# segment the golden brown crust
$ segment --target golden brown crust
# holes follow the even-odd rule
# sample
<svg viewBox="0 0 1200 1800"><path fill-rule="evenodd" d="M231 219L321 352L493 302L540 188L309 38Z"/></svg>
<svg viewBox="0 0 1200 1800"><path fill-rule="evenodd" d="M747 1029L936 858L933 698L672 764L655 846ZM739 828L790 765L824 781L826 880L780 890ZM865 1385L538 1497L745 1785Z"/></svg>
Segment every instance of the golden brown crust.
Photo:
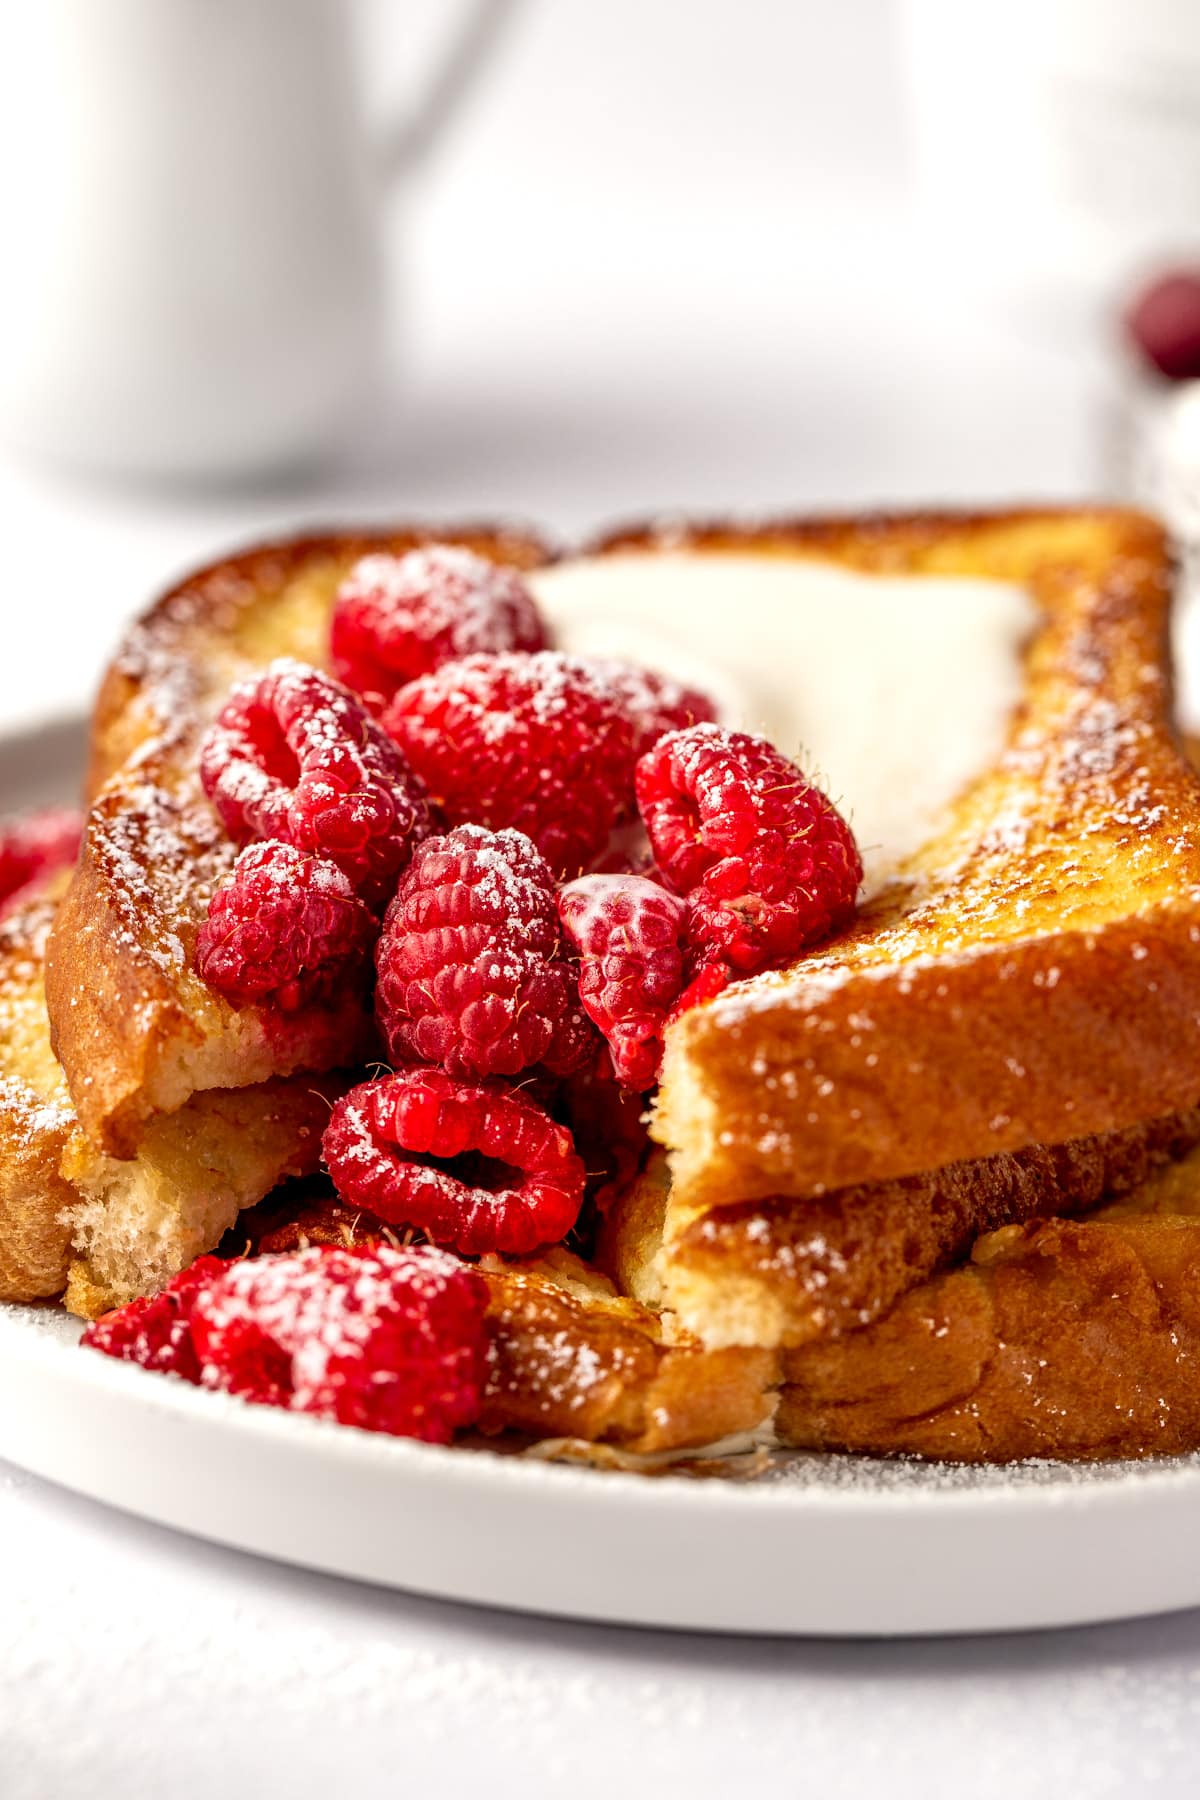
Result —
<svg viewBox="0 0 1200 1800"><path fill-rule="evenodd" d="M806 1200L774 1199L724 1207L689 1225L669 1244L669 1294L686 1319L703 1316L708 1343L770 1342L793 1347L853 1330L885 1312L902 1294L966 1253L977 1236L1005 1224L1087 1212L1106 1200L1129 1192L1200 1142L1200 1109L1058 1146L1041 1146ZM652 1166L611 1208L600 1245L606 1264L622 1288L647 1301L663 1301L662 1241L669 1191Z"/></svg>
<svg viewBox="0 0 1200 1800"><path fill-rule="evenodd" d="M757 1428L771 1415L779 1359L770 1351L738 1349L705 1352L693 1340L665 1343L658 1316L617 1293L576 1259L556 1251L527 1265L493 1263L482 1270L491 1291L489 1314L494 1359L480 1429L489 1433L511 1430L539 1438L572 1438L614 1445L639 1455L703 1446Z"/></svg>
<svg viewBox="0 0 1200 1800"><path fill-rule="evenodd" d="M1200 1221L1194 1216L1127 1209L1084 1222L1055 1220L1007 1228L979 1241L972 1261L912 1291L882 1320L835 1343L811 1345L787 1355L777 1426L782 1441L799 1447L994 1462L1036 1457L1075 1460L1179 1454L1200 1448L1200 1388L1194 1375L1200 1351Z"/></svg>
<svg viewBox="0 0 1200 1800"><path fill-rule="evenodd" d="M59 1174L60 1156L74 1121L63 1077L49 1048L42 975L44 945L65 880L58 875L0 921L0 1301L27 1301L58 1296L66 1282L70 1235L64 1214L76 1196Z"/></svg>
<svg viewBox="0 0 1200 1800"><path fill-rule="evenodd" d="M498 560L533 567L552 554L539 540L517 531L447 528L314 536L260 547L197 572L164 596L131 631L104 680L93 721L90 782L92 801L79 868L50 939L45 980L54 1041L83 1131L112 1155L131 1156L146 1118L178 1108L194 1090L248 1086L299 1069L336 1068L369 1054L373 1038L370 1018L356 998L292 1015L282 1032L267 1008L233 1008L205 987L190 970L195 930L234 853L199 788L199 739L232 682L284 654L320 664L326 661L329 615L338 581L353 561L370 550L403 551L433 535L470 544Z"/></svg>

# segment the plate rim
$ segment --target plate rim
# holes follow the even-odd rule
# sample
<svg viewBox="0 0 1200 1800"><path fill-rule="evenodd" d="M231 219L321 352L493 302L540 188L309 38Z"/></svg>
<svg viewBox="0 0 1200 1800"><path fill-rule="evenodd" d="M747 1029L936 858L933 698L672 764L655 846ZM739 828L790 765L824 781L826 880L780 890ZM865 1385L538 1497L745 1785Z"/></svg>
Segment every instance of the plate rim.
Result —
<svg viewBox="0 0 1200 1800"><path fill-rule="evenodd" d="M252 1403L99 1353L77 1356L78 1340L67 1335L84 1324L53 1305L20 1306L0 1304L0 1360L7 1334L17 1342L17 1358L36 1358L63 1365L62 1378L85 1389L111 1389L149 1413L166 1411L251 1440L275 1437L291 1446L320 1445L325 1455L374 1470L390 1465L421 1478L476 1484L481 1477L530 1486L545 1482L590 1492L597 1481L620 1484L619 1491L640 1496L635 1505L659 1506L692 1505L756 1509L764 1505L790 1510L896 1509L928 1504L939 1510L1015 1505L1028 1498L1036 1508L1074 1504L1094 1507L1101 1496L1144 1492L1149 1486L1195 1483L1200 1499L1200 1452L1173 1457L1087 1463L1035 1458L1007 1464L955 1464L916 1457L852 1457L821 1451L843 1466L903 1467L913 1475L912 1483L821 1485L799 1477L765 1480L712 1477L700 1479L667 1467L648 1476L636 1470L597 1468L478 1446L429 1444ZM1037 1471L1039 1479L1005 1479L1012 1470Z"/></svg>

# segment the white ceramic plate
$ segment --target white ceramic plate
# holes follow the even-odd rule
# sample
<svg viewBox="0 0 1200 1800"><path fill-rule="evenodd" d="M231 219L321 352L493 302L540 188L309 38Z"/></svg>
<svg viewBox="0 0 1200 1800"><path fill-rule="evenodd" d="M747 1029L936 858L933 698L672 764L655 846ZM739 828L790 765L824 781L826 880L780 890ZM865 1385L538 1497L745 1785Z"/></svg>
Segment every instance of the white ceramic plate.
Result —
<svg viewBox="0 0 1200 1800"><path fill-rule="evenodd" d="M102 1501L206 1538L294 1563L432 1595L569 1617L706 1630L847 1635L973 1632L1077 1624L1200 1605L1200 1459L1076 1470L1048 1465L973 1471L851 1458L788 1456L758 1480L655 1478L554 1465L488 1451L440 1450L257 1408L79 1350L77 1324L53 1308L0 1308L0 1457ZM70 723L0 744L0 810L59 794L80 753L79 727Z"/></svg>
<svg viewBox="0 0 1200 1800"><path fill-rule="evenodd" d="M432 1595L563 1616L705 1630L848 1635L983 1631L1082 1623L1200 1604L1200 1462L1068 1470L1048 1465L969 1471L838 1458L794 1457L758 1482L642 1476L553 1465L491 1452L431 1448L252 1406L80 1350L75 1323L53 1309L0 1308L0 1453L22 1466L113 1505L207 1538L298 1564Z"/></svg>

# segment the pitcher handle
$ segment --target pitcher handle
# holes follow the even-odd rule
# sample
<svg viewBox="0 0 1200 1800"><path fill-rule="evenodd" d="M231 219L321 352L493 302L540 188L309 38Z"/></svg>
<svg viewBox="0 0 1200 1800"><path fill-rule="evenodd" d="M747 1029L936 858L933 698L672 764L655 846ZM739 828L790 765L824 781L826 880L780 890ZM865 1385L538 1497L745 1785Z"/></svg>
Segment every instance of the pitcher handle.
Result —
<svg viewBox="0 0 1200 1800"><path fill-rule="evenodd" d="M465 103L521 0L473 0L457 33L430 76L421 99L408 115L384 126L379 135L378 158L383 178L390 184L422 162Z"/></svg>

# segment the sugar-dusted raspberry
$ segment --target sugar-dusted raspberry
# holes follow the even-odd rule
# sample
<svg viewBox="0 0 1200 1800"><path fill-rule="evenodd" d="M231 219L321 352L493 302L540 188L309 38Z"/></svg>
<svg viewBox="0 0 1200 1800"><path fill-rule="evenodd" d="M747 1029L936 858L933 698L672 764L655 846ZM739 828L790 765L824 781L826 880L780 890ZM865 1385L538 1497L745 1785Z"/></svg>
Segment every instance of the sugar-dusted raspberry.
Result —
<svg viewBox="0 0 1200 1800"><path fill-rule="evenodd" d="M239 842L256 837L278 839L338 863L370 907L381 910L414 846L431 828L426 792L398 749L356 697L329 676L290 659L280 659L261 676L235 687L201 747L201 774L204 786L228 831Z"/></svg>
<svg viewBox="0 0 1200 1800"><path fill-rule="evenodd" d="M7 911L20 902L26 889L46 875L73 862L78 854L82 825L80 814L74 810L55 808L28 814L0 825L0 911Z"/></svg>
<svg viewBox="0 0 1200 1800"><path fill-rule="evenodd" d="M352 985L366 991L369 954L379 927L343 871L330 860L303 852L284 842L251 843L240 852L230 878L215 893L197 935L195 967L202 980L236 1006L269 1002L285 1012L329 1000Z"/></svg>
<svg viewBox="0 0 1200 1800"><path fill-rule="evenodd" d="M384 717L387 727L452 824L474 822L496 829L515 827L533 840L558 876L577 875L605 845L616 821L632 809L636 739L628 706L601 669L550 651L529 655L474 656L450 663L400 689Z"/></svg>
<svg viewBox="0 0 1200 1800"><path fill-rule="evenodd" d="M371 1430L445 1444L477 1418L487 1362L486 1288L475 1272L444 1253L429 1248L397 1249L382 1244L359 1248L312 1247L298 1252L232 1263L201 1295L192 1314L192 1331L203 1385Z"/></svg>
<svg viewBox="0 0 1200 1800"><path fill-rule="evenodd" d="M609 659L591 661L593 668L619 697L631 719L635 735L635 758L645 754L659 738L668 732L715 719L717 715L716 703L701 690L685 686L671 678L633 664Z"/></svg>
<svg viewBox="0 0 1200 1800"><path fill-rule="evenodd" d="M675 889L689 898L688 938L693 969L717 961L742 976L779 964L848 923L863 868L851 830L826 796L766 740L706 723L664 737L637 765L637 799L659 867Z"/></svg>
<svg viewBox="0 0 1200 1800"><path fill-rule="evenodd" d="M80 1342L85 1346L158 1372L171 1373L196 1384L201 1375L191 1336L190 1323L198 1297L229 1265L216 1256L202 1256L176 1277L157 1295L136 1299L98 1318L86 1329Z"/></svg>
<svg viewBox="0 0 1200 1800"><path fill-rule="evenodd" d="M549 647L549 635L527 584L516 569L491 562L461 546L435 543L398 555L377 553L360 559L338 589L331 625L331 659L335 674L377 713L401 686L451 660L478 653L533 652Z"/></svg>
<svg viewBox="0 0 1200 1800"><path fill-rule="evenodd" d="M580 1003L577 979L558 920L555 885L549 866L523 833L465 825L419 846L390 904L376 951L378 1020L393 1061L432 1063L460 1076L515 1075L540 1063L557 1075L578 1067L597 1045Z"/></svg>
<svg viewBox="0 0 1200 1800"><path fill-rule="evenodd" d="M663 1021L683 987L685 970L683 938L687 908L685 901L649 880L635 875L595 874L570 882L560 891L559 908L564 930L579 954L579 989L584 1008L607 1040L618 1080L636 1090L646 1090L656 1081L661 1059Z"/></svg>
<svg viewBox="0 0 1200 1800"><path fill-rule="evenodd" d="M490 1252L523 1255L559 1241L574 1226L583 1200L585 1172L569 1131L526 1096L497 1084L469 1084L438 1070L411 1069L355 1087L335 1105L323 1142L325 1159L342 1199L363 1207L393 1225L419 1228L435 1241L469 1255Z"/></svg>

